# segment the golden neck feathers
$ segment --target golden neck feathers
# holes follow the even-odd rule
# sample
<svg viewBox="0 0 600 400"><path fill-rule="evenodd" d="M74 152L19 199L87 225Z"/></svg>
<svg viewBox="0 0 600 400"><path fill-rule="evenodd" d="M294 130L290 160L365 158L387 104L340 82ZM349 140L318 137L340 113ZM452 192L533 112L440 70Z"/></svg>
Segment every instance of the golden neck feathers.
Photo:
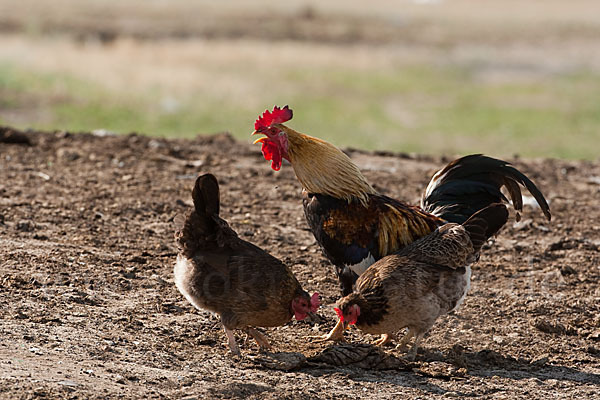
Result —
<svg viewBox="0 0 600 400"><path fill-rule="evenodd" d="M288 157L297 177L304 189L311 193L323 194L348 201L357 200L367 207L368 195L376 193L375 189L369 184L358 168L345 153L335 146L323 140L299 133L289 128L282 126L288 137Z"/></svg>

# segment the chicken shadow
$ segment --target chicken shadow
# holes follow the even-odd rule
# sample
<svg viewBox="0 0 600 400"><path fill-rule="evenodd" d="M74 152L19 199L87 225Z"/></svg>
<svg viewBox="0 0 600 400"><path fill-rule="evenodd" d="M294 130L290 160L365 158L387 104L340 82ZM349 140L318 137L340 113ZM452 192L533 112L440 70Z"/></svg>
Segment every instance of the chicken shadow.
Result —
<svg viewBox="0 0 600 400"><path fill-rule="evenodd" d="M378 382L384 382L409 388L415 388L433 394L443 394L448 391L429 381L429 377L413 373L418 364L398 357L384 351L379 347L370 344L360 343L339 343L328 347L318 354L308 358L301 370L305 373L317 377L342 373L350 379L355 381Z"/></svg>
<svg viewBox="0 0 600 400"><path fill-rule="evenodd" d="M461 345L456 345L445 354L440 361L462 368L466 369L466 375L485 377L497 376L519 380L535 378L543 381L550 379L562 381L570 381L579 383L600 384L600 374L584 372L572 367L550 364L547 356L539 359L515 358L511 356L503 355L497 351L486 349L475 352L464 350ZM426 352L420 358L427 360L428 353ZM434 354L429 354L434 358Z"/></svg>
<svg viewBox="0 0 600 400"><path fill-rule="evenodd" d="M344 373L351 379L357 381L378 381L422 390L434 394L443 394L448 391L435 384L431 378L447 381L455 379L466 379L470 376L484 378L495 376L516 380L538 379L542 381L551 379L589 384L600 384L600 375L581 371L571 367L550 364L547 358L533 360L522 358L517 359L488 349L475 352L466 350L458 344L445 353L427 349L420 349L415 361L409 361L369 344L359 343L351 344L345 343L330 346L315 356L309 358L300 368L304 373L315 376Z"/></svg>

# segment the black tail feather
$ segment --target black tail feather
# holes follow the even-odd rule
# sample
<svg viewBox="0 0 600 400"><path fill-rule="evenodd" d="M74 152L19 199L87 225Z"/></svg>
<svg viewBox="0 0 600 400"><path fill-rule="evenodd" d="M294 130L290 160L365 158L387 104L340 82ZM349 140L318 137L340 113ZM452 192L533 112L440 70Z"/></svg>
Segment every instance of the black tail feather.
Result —
<svg viewBox="0 0 600 400"><path fill-rule="evenodd" d="M218 182L215 176L211 174L206 174L197 178L192 193L192 197L194 205L194 211L189 213L181 229L176 235L177 240L183 252L187 257L191 257L199 247L215 241L220 231L226 223L219 218L220 199Z"/></svg>
<svg viewBox="0 0 600 400"><path fill-rule="evenodd" d="M217 216L219 215L220 203L219 184L215 176L211 174L205 174L197 178L192 193L192 198L196 212L200 215L207 214L205 215Z"/></svg>
<svg viewBox="0 0 600 400"><path fill-rule="evenodd" d="M516 211L518 220L523 207L522 193L519 185L524 186L536 200L547 219L551 219L550 209L542 193L530 179L507 162L478 154L473 154L453 161L434 175L422 199L422 208L450 222L463 223L473 214L491 204L509 201L501 192L501 188L505 187Z"/></svg>
<svg viewBox="0 0 600 400"><path fill-rule="evenodd" d="M495 203L477 212L462 224L466 231L468 232L474 247L476 254L480 250L483 245L489 238L497 233L504 225L507 222L509 213L505 205L500 203Z"/></svg>

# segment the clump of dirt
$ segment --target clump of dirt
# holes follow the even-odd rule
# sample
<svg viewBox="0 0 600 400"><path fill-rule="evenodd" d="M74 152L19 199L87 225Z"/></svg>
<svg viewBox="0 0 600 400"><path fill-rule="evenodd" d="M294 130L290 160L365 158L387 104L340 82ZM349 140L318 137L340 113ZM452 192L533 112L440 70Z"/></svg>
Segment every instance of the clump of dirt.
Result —
<svg viewBox="0 0 600 400"><path fill-rule="evenodd" d="M538 184L549 200L554 220L548 224L539 210L527 204L521 222L511 221L494 242L486 245L480 261L473 267L472 290L460 310L439 320L421 346L415 360L407 363L393 347L380 350L370 345L376 339L351 328L346 334L349 344L334 345L313 340L331 329L336 319L332 307L339 294L333 267L324 259L304 221L299 186L289 165L275 174L254 145L237 142L226 134L186 140L171 140L130 135L23 132L1 128L22 140L0 140L0 336L0 398L186 397L235 398L399 398L486 396L543 398L549 396L592 398L600 384L600 253L600 208L600 162L510 159ZM290 265L307 290L322 293L321 317L264 331L276 347L274 354L260 354L255 343L240 334L241 360L229 357L218 317L194 310L174 287L172 271L177 251L173 239L179 217L191 208L190 190L198 173L214 172L222 186L222 215L242 237L266 249ZM381 192L416 204L431 174L448 160L438 157L347 151Z"/></svg>

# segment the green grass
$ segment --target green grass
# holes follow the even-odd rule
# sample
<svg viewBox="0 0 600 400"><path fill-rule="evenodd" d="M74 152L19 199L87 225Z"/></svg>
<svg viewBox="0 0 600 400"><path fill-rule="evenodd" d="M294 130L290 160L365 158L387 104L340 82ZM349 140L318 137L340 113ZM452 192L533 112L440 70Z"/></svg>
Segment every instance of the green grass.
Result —
<svg viewBox="0 0 600 400"><path fill-rule="evenodd" d="M101 128L123 133L134 131L153 135L193 137L198 134L228 131L249 142L254 120L264 107L287 104L295 110L295 118L289 125L300 131L323 138L341 146L427 153L460 153L481 152L498 156L513 155L593 159L599 157L600 121L600 75L587 71L565 74L545 74L530 80L499 82L482 79L482 72L470 67L397 66L377 71L362 71L353 69L301 68L262 72L275 82L286 83L270 90L258 91L252 103L264 105L258 108L249 106L247 101L218 91L180 96L177 109L168 110L160 104L168 94L159 87L139 91L117 90L64 74L42 73L5 63L0 65L0 123L24 127L86 131Z"/></svg>

